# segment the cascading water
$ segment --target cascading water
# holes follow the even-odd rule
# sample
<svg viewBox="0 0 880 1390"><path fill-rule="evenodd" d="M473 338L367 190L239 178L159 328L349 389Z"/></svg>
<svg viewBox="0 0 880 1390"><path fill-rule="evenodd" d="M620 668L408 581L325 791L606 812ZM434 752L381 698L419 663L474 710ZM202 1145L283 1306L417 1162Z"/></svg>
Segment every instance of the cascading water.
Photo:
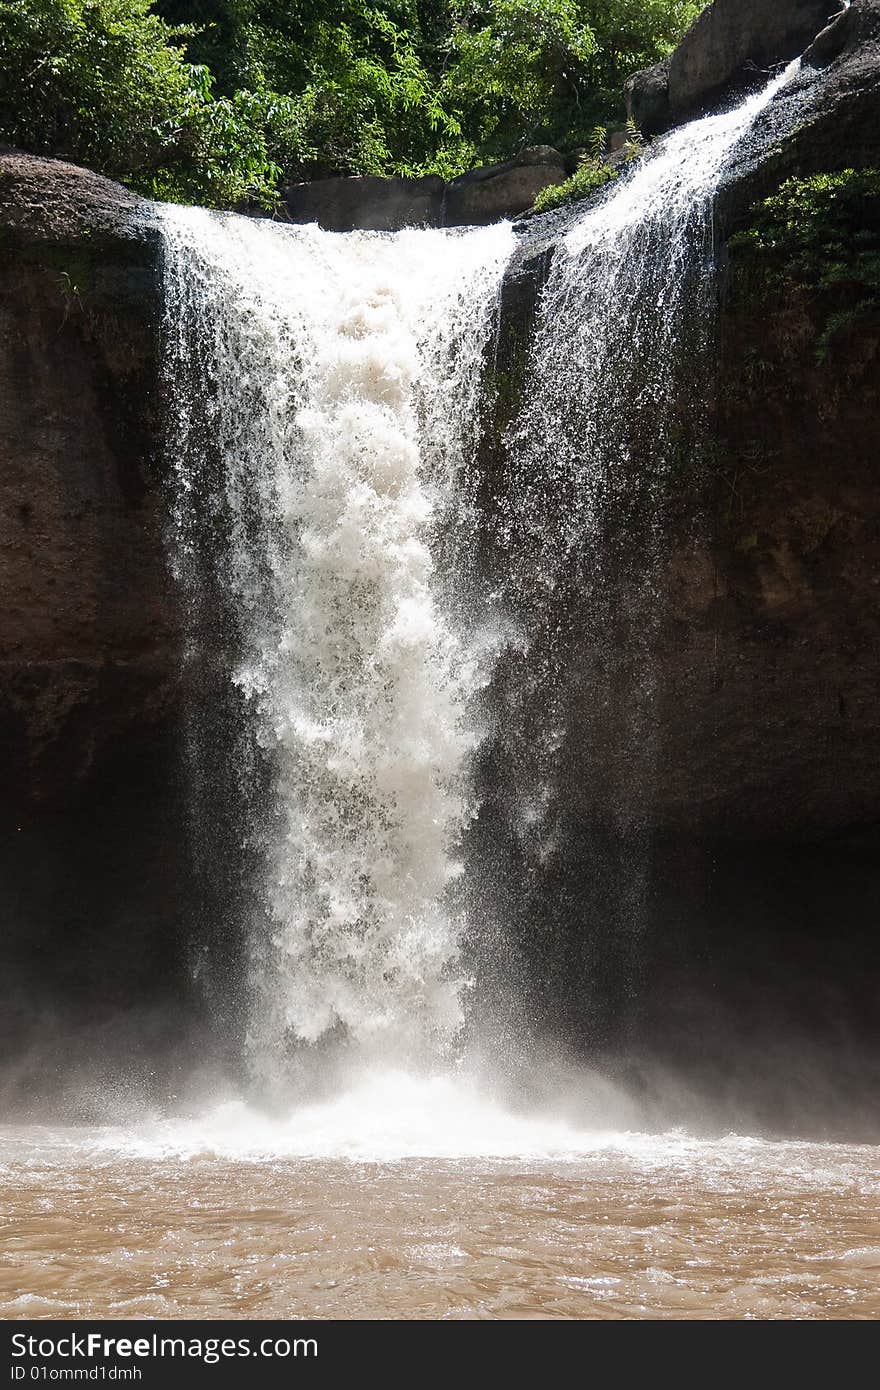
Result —
<svg viewBox="0 0 880 1390"><path fill-rule="evenodd" d="M337 234L194 210L164 208L167 367L175 404L171 442L176 480L175 566L201 616L192 643L203 642L214 618L198 573L199 532L214 532L213 598L231 621L235 684L258 757L239 755L242 779L256 778L261 758L269 770L269 809L253 817L251 836L262 863L262 921L251 922L251 1059L264 1081L284 1072L289 1043L343 1038L383 1061L441 1056L462 1022L461 923L449 890L460 869L456 850L474 808L475 696L490 678L506 622L520 626L520 710L506 716L515 809L533 840L553 801L554 756L565 740L554 610L575 578L601 587L604 552L598 543L611 498L624 505L636 460L650 497L682 438L673 427L684 365L705 354L713 286L711 199L728 152L796 68L796 64L735 110L674 132L572 224L553 257L539 304L520 410L507 429L503 486L491 501L489 525L506 572L493 597L473 593L479 523L474 458L479 435L482 366L515 233L507 224L463 233Z"/></svg>
<svg viewBox="0 0 880 1390"><path fill-rule="evenodd" d="M523 395L525 403L506 440L517 483L495 499L507 529L509 547L528 558L536 542L541 563L531 574L547 592L563 581L566 564L579 557L592 561L589 543L604 503L630 492L633 465L643 466L648 487L657 485L679 442L669 431L680 387L684 381L690 407L699 400L699 387L711 338L716 276L713 240L713 200L728 156L761 112L800 69L800 58L736 108L689 123L666 136L656 151L651 150L568 229L554 255L542 293ZM549 496L561 499L563 524L558 530L546 527L541 514Z"/></svg>
<svg viewBox="0 0 880 1390"><path fill-rule="evenodd" d="M660 592L675 482L693 475L706 461L717 282L713 228L715 195L729 156L762 111L799 71L798 59L738 106L675 129L616 179L580 216L562 215L548 267L541 237L520 275L545 276L536 302L532 340L510 367L518 401L501 433L489 521L500 595L529 635L506 669L504 691L505 764L512 770L502 816L504 837L514 846L499 875L509 883L512 864L524 863L518 937L528 958L520 973L543 978L550 1008L562 1014L570 980L578 980L571 1006L582 1036L586 1008L584 976L626 991L640 967L639 939L650 899L653 848L643 809L650 802L657 761L656 633L668 610ZM564 863L584 821L608 832L579 845L576 874ZM609 727L620 745L579 759L571 751L608 738ZM593 722L593 711L611 706L615 717ZM575 962L565 955L573 940L580 955ZM691 487L689 525L696 525Z"/></svg>
<svg viewBox="0 0 880 1390"><path fill-rule="evenodd" d="M251 1055L263 1076L282 1064L286 1039L311 1043L341 1028L364 1048L384 1044L393 1054L443 1047L460 1026L459 932L446 892L458 869L454 849L473 807L466 769L476 740L468 703L486 676L473 614L468 639L448 619L454 586L433 565L432 538L453 512L467 530L468 474L477 426L481 363L513 234L507 225L457 235L438 232L340 236L230 216L168 208L164 210L168 362L177 402L173 447L177 482L177 563L183 576L190 570L201 508L227 537L218 550L220 574L240 655L233 675L274 783L271 811L258 833L265 870L266 924L254 932Z"/></svg>

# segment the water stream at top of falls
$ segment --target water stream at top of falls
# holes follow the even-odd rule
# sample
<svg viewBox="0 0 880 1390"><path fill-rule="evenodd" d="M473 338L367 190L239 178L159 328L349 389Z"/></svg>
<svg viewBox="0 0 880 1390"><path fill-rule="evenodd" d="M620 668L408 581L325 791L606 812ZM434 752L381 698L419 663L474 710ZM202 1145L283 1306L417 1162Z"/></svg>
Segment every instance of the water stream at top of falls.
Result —
<svg viewBox="0 0 880 1390"><path fill-rule="evenodd" d="M553 591L567 561L584 555L591 564L590 544L604 499L618 497L631 486L634 465L643 469L646 486L656 484L673 458L678 440L671 437L670 417L684 394L692 432L699 427L700 392L712 343L716 276L713 236L713 203L728 156L772 99L793 80L802 65L799 58L736 107L689 123L669 133L566 230L554 255L540 300L527 368L523 405L505 441L517 483L497 499L514 550L529 558L535 545L542 563L532 576L542 590ZM544 524L542 502L558 496L561 525L553 531Z"/></svg>
<svg viewBox="0 0 880 1390"><path fill-rule="evenodd" d="M190 599L198 587L199 530L213 533L214 590L232 619L233 680L253 745L269 770L268 804L247 830L262 864L261 920L241 927L250 933L250 1055L263 1081L284 1073L289 1046L342 1037L387 1059L442 1058L462 1023L461 920L449 890L460 871L459 846L477 804L471 768L481 733L476 708L501 646L508 613L530 607L529 588L552 592L567 556L590 548L597 495L627 469L634 435L673 391L672 365L703 347L699 335L684 345L681 331L695 280L705 288L713 270L708 237L713 192L729 150L794 71L794 65L740 107L676 131L574 222L554 256L538 312L524 404L508 435L509 465L495 503L513 577L500 598L461 590L477 536L475 455L480 429L483 365L515 236L508 223L464 232L335 233L192 209L164 207L166 371L173 401L169 445L176 485L174 564ZM206 642L211 611L191 637L191 647ZM561 487L565 519L546 502Z"/></svg>

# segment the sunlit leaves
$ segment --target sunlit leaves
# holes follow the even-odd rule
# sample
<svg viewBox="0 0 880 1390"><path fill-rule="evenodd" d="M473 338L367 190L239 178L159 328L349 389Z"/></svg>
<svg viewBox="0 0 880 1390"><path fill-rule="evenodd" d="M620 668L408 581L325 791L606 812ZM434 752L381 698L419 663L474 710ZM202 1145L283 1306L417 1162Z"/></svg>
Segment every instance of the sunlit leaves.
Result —
<svg viewBox="0 0 880 1390"><path fill-rule="evenodd" d="M0 138L25 148L81 161L156 196L228 206L247 199L271 204L281 183L333 173L416 174L435 172L448 179L478 163L511 158L523 145L545 143L567 150L589 147L596 126L623 122L620 88L625 75L665 54L701 6L692 0L158 0L155 9L149 0L0 0Z"/></svg>

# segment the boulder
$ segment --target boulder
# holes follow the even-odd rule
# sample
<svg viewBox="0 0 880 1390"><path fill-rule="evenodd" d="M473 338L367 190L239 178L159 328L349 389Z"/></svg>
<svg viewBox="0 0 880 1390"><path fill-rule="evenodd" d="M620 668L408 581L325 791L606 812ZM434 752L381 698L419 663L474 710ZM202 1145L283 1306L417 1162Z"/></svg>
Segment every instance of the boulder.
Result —
<svg viewBox="0 0 880 1390"><path fill-rule="evenodd" d="M798 56L841 9L841 0L777 0L771 5L762 0L714 0L700 15L667 61L631 77L624 88L629 114L648 136L701 112L729 91L747 87L763 80L769 68Z"/></svg>
<svg viewBox="0 0 880 1390"><path fill-rule="evenodd" d="M444 186L443 180L436 176L417 178L385 178L374 176L353 176L328 178L286 187L282 195L285 216L293 223L316 223L327 231L345 232L353 230L392 231L409 226L438 226L442 222Z"/></svg>
<svg viewBox="0 0 880 1390"><path fill-rule="evenodd" d="M153 226L148 203L137 195L93 171L60 160L44 158L6 149L0 152L0 220L4 233L4 245L65 244L82 241L94 247L134 248L145 243Z"/></svg>
<svg viewBox="0 0 880 1390"><path fill-rule="evenodd" d="M877 0L854 0L853 4L839 14L820 32L804 54L805 66L821 70L837 60L847 61L854 73L863 74L872 68L876 71L880 66L880 5Z"/></svg>
<svg viewBox="0 0 880 1390"><path fill-rule="evenodd" d="M442 226L483 225L506 218L514 218L531 207L539 191L565 179L571 161L550 146L527 147L509 162L479 167L445 184L438 176L414 179L361 176L331 178L290 186L283 191L284 216L293 223L316 223L324 229L339 232L355 230L393 231L412 226Z"/></svg>
<svg viewBox="0 0 880 1390"><path fill-rule="evenodd" d="M530 208L539 192L565 179L567 170L564 156L551 147L542 146L525 149L513 160L502 164L480 168L462 175L447 185L444 203L444 226L484 225L506 218L516 217Z"/></svg>
<svg viewBox="0 0 880 1390"><path fill-rule="evenodd" d="M649 136L665 130L670 123L669 92L669 61L665 60L648 69L635 73L626 80L624 87L624 95L628 116L645 136Z"/></svg>

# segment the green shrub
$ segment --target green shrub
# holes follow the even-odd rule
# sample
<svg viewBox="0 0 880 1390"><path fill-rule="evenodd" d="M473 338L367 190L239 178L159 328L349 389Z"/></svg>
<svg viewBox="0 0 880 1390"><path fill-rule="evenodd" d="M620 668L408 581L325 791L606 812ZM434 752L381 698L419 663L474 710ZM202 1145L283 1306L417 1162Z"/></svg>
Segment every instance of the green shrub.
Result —
<svg viewBox="0 0 880 1390"><path fill-rule="evenodd" d="M809 292L822 327L816 349L820 360L826 356L833 335L870 315L880 312L880 170L870 168L788 179L776 193L752 208L752 226L732 236L729 244L734 262L759 273L766 284L779 290L794 285Z"/></svg>
<svg viewBox="0 0 880 1390"><path fill-rule="evenodd" d="M267 150L264 113L248 93L217 101L212 99L212 76L205 66L187 62L183 48L193 32L190 27L170 26L151 10L151 0L0 0L0 138L14 145L85 164L148 193L156 192L211 203L230 204L246 196L268 197L276 172Z"/></svg>
<svg viewBox="0 0 880 1390"><path fill-rule="evenodd" d="M575 173L563 182L547 187L538 194L534 203L534 212L545 212L587 198L592 193L617 177L616 171L607 164L591 158L582 161Z"/></svg>
<svg viewBox="0 0 880 1390"><path fill-rule="evenodd" d="M752 226L730 238L731 251L748 255L787 279L813 287L822 282L830 270L836 274L843 266L858 270L864 254L880 248L880 171L873 169L849 170L788 179L777 192L752 208Z"/></svg>
<svg viewBox="0 0 880 1390"><path fill-rule="evenodd" d="M700 0L323 0L155 0L97 0L0 0L0 141L86 164L147 194L223 206L254 198L270 206L281 182L336 173L409 174L436 173L449 178L481 163L508 159L525 145L547 143L565 150L596 145L599 127L622 119L621 86L626 75L666 54L701 7Z"/></svg>

